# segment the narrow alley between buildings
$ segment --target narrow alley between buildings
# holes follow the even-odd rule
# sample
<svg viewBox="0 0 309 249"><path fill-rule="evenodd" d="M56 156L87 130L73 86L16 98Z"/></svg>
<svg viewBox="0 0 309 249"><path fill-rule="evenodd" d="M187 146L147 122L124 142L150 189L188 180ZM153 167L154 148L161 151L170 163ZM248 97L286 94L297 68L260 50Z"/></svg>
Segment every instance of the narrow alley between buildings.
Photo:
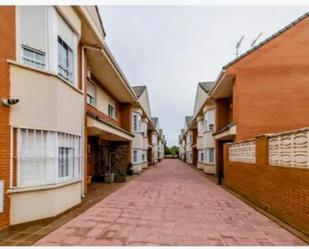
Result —
<svg viewBox="0 0 309 249"><path fill-rule="evenodd" d="M166 159L161 162L127 184L123 187L83 213L40 240L35 245L159 245L305 245L305 243L277 224L255 210L214 183L185 163L176 159Z"/></svg>

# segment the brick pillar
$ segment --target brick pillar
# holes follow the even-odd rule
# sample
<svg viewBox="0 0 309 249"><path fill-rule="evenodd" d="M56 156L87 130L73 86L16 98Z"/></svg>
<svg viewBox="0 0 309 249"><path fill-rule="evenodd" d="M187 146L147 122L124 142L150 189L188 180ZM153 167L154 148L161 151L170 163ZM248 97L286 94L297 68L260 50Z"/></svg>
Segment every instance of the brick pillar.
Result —
<svg viewBox="0 0 309 249"><path fill-rule="evenodd" d="M256 164L259 165L268 165L268 137L264 136L266 135L263 135L256 137Z"/></svg>

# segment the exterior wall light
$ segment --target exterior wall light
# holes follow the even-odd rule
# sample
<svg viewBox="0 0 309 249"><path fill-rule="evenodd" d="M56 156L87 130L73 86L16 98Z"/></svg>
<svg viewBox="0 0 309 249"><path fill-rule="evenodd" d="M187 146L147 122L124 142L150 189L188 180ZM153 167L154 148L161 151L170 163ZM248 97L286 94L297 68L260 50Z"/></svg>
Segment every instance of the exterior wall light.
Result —
<svg viewBox="0 0 309 249"><path fill-rule="evenodd" d="M19 101L19 99L11 98L13 99L2 99L2 101L1 101L4 106L9 107L9 106L17 104Z"/></svg>

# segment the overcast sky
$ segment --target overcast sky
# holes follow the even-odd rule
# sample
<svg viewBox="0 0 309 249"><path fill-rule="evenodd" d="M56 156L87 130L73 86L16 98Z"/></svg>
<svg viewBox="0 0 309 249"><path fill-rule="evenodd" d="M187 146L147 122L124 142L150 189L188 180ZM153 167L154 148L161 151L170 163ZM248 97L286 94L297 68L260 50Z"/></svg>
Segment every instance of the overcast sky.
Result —
<svg viewBox="0 0 309 249"><path fill-rule="evenodd" d="M245 35L241 48L241 52L248 50L252 41L259 33L263 32L259 42L266 38L308 11L309 7L269 7L205 6L198 6L194 7L182 6L171 7L167 6L101 6L100 10L105 30L107 34L106 40L118 63L132 86L141 85L147 86L150 101L151 113L153 117L159 117L159 125L163 130L169 146L178 143L178 137L180 130L184 125L184 117L193 113L195 97L198 82L205 81L214 81L218 75L222 67L235 57L235 45L242 35Z"/></svg>

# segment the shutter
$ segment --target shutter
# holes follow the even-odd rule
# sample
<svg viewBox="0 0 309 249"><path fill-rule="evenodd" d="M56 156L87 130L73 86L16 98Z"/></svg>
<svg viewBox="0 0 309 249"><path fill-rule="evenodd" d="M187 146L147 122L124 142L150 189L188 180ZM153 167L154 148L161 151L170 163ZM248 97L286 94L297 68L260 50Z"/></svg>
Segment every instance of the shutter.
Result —
<svg viewBox="0 0 309 249"><path fill-rule="evenodd" d="M58 34L65 43L74 51L74 34L72 30L69 26L59 14L58 15Z"/></svg>
<svg viewBox="0 0 309 249"><path fill-rule="evenodd" d="M207 121L208 119L208 124L214 124L214 117L215 119L214 114L214 110L211 110L207 112L208 114L208 118Z"/></svg>
<svg viewBox="0 0 309 249"><path fill-rule="evenodd" d="M41 6L21 6L20 9L20 18L21 26L20 24L21 40L21 44L28 46L37 50L42 51L46 53L47 41L47 7Z"/></svg>

